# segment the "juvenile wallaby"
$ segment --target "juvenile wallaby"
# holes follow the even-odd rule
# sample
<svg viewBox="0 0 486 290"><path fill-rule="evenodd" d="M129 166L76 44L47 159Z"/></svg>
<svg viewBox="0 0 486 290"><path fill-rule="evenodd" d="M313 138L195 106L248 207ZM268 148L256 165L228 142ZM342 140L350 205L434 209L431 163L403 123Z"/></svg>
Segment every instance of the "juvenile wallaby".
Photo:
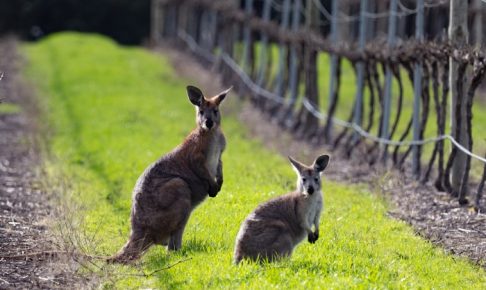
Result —
<svg viewBox="0 0 486 290"><path fill-rule="evenodd" d="M219 110L219 106L229 91L229 89L211 98L205 98L200 89L188 85L187 92L189 99L196 107L196 118L197 126L185 139L183 143L148 167L138 179L134 188L132 197L131 220L131 233L128 241L116 255L110 258L107 262L115 262L126 263L137 258L152 245L156 244L167 246L169 250L177 250L181 247L184 228L193 209L208 196L215 197L222 187L223 181L221 155L225 148L225 138L220 127L221 116Z"/></svg>
<svg viewBox="0 0 486 290"><path fill-rule="evenodd" d="M319 238L319 222L322 204L321 180L320 175L327 166L329 161L329 155L323 155L318 157L310 167L303 164L289 157L291 163L298 176L296 190L268 201L257 207L246 219L242 224L236 239L236 243L234 255L234 261L237 265L242 259L273 261L281 257L290 256L295 246L303 240L306 234L310 243L314 243Z"/></svg>

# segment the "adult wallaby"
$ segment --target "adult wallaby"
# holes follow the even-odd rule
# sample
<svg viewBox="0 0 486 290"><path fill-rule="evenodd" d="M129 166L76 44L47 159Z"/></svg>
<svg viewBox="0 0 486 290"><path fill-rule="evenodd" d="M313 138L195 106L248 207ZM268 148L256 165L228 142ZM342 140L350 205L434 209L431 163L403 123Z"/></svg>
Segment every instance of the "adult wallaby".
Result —
<svg viewBox="0 0 486 290"><path fill-rule="evenodd" d="M236 243L233 261L237 264L243 259L257 260L261 259L271 261L281 257L290 256L295 246L307 236L310 243L314 243L319 238L319 222L322 204L321 180L320 175L327 166L329 161L329 155L323 155L318 157L310 167L303 164L289 157L290 162L298 175L296 190L268 201L257 207L255 211L250 214L242 224L236 239Z"/></svg>
<svg viewBox="0 0 486 290"><path fill-rule="evenodd" d="M205 98L200 89L188 85L187 92L189 99L196 107L196 118L197 126L185 139L183 143L148 167L138 179L133 192L131 214L131 233L128 241L116 255L108 259L108 262L115 262L126 263L137 258L152 245L156 244L167 246L169 250L176 250L180 249L185 226L193 209L208 196L215 197L222 187L223 181L221 155L225 148L225 138L220 127L221 116L219 110L219 106L229 91L229 89L211 98Z"/></svg>

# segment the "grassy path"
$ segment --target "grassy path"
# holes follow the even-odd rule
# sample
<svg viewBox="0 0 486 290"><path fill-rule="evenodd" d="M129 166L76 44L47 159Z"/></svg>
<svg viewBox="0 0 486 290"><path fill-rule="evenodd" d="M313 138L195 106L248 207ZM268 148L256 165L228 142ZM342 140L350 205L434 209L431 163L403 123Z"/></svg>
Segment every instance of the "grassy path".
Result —
<svg viewBox="0 0 486 290"><path fill-rule="evenodd" d="M325 207L321 221L321 237L315 245L304 243L297 247L292 259L272 265L247 264L237 267L231 264L235 236L242 220L258 203L293 188L295 177L286 159L264 149L259 143L245 138L245 129L234 116L223 116L223 128L227 136L228 146L223 158L225 181L222 192L214 199L207 199L193 214L186 229L182 252L168 254L162 247L153 247L138 266L108 266L110 280L104 282L106 287L127 288L149 287L166 288L304 288L407 288L480 289L486 286L485 272L461 259L451 257L415 235L410 227L387 217L385 204L363 188L324 181ZM121 47L103 37L76 33L64 33L51 36L36 44L28 44L23 47L29 63L25 73L35 85L44 107L45 121L50 126L48 147L51 154L45 164L50 180L77 209L70 214L80 223L76 226L79 244L92 254L107 255L116 252L127 239L131 190L138 176L146 166L179 143L194 125L194 112L185 94L185 81L176 78L167 60L137 48ZM134 276L142 271L147 273L188 258L192 259L147 277Z"/></svg>

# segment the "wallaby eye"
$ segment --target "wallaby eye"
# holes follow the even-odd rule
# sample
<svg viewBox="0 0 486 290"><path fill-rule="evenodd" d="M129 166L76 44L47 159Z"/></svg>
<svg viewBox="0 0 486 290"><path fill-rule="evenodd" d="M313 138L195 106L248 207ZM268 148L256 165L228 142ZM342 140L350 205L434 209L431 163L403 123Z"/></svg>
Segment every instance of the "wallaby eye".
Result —
<svg viewBox="0 0 486 290"><path fill-rule="evenodd" d="M314 181L317 182L318 182L318 178L314 178Z"/></svg>
<svg viewBox="0 0 486 290"><path fill-rule="evenodd" d="M306 178L302 178L302 181L305 182L306 182Z"/></svg>
<svg viewBox="0 0 486 290"><path fill-rule="evenodd" d="M201 115L204 113L200 110L199 112L198 110L198 114Z"/></svg>
<svg viewBox="0 0 486 290"><path fill-rule="evenodd" d="M213 110L216 115L219 111L218 109L217 109L215 109Z"/></svg>

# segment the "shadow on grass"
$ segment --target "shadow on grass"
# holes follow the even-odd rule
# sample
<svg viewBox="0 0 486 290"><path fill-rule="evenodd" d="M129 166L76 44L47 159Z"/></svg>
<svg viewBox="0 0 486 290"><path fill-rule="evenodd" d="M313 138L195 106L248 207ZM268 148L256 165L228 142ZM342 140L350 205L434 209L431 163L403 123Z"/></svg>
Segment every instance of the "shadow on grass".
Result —
<svg viewBox="0 0 486 290"><path fill-rule="evenodd" d="M260 268L251 269L248 273L244 274L239 277L219 277L212 280L210 282L207 286L209 288L218 286L219 287L223 287L223 289L225 285L232 285L236 284L243 285L250 282L259 275L266 270L262 267Z"/></svg>
<svg viewBox="0 0 486 290"><path fill-rule="evenodd" d="M322 263L318 263L314 261L289 261L282 265L282 266L291 270L296 273L301 271L304 269L308 272L317 274L321 274L324 272L328 272L329 270L324 267Z"/></svg>
<svg viewBox="0 0 486 290"><path fill-rule="evenodd" d="M217 246L213 243L209 241L197 239L190 239L185 241L183 239L182 247L179 253L184 256L196 253L206 252L205 253L213 252L216 247Z"/></svg>
<svg viewBox="0 0 486 290"><path fill-rule="evenodd" d="M199 253L206 253L213 252L216 246L214 244L207 242L193 239L191 239L183 242L182 248L178 251L174 252L170 252L165 246L155 245L146 253L145 262L148 266L148 270L154 270L168 264L171 258L178 257L182 259L189 258L194 254Z"/></svg>

